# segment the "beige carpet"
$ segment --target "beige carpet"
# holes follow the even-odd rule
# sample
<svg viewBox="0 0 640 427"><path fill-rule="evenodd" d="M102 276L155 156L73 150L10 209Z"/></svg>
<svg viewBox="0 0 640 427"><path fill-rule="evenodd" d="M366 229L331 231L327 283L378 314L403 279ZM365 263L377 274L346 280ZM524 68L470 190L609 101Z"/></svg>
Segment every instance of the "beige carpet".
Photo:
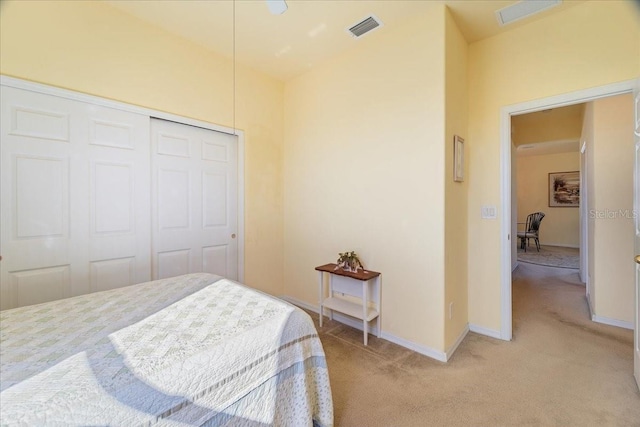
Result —
<svg viewBox="0 0 640 427"><path fill-rule="evenodd" d="M516 270L513 284L514 316L514 340L508 343L470 332L448 364L441 363L370 335L368 348L362 345L362 332L338 323L327 321L319 331L327 356L334 402L335 426L640 426L640 395L633 378L632 331L594 323L589 320L583 289L574 271L523 264Z"/></svg>
<svg viewBox="0 0 640 427"><path fill-rule="evenodd" d="M534 244L528 248L526 252L518 247L517 257L519 262L525 262L533 264L555 267L578 269L580 260L579 249L575 248L541 245L539 253L536 249Z"/></svg>

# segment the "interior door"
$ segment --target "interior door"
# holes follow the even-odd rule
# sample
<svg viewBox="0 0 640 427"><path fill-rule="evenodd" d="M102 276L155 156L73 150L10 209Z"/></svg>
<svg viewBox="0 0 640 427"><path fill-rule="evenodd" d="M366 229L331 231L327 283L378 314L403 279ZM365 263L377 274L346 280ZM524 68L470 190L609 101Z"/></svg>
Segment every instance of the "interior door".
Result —
<svg viewBox="0 0 640 427"><path fill-rule="evenodd" d="M238 201L238 154L237 137L228 134L153 118L151 125L152 143L152 278L164 278L192 272L209 272L237 280L238 276L237 211Z"/></svg>
<svg viewBox="0 0 640 427"><path fill-rule="evenodd" d="M149 186L149 117L2 85L0 89L1 112L0 151L1 183L0 243L3 258L0 268L0 307L4 309L39 303L150 280Z"/></svg>
<svg viewBox="0 0 640 427"><path fill-rule="evenodd" d="M635 128L634 134L635 148L635 172L634 193L635 225L635 265L636 269L635 282L635 308L634 331L634 374L638 387L640 387L640 79L638 79L634 96Z"/></svg>

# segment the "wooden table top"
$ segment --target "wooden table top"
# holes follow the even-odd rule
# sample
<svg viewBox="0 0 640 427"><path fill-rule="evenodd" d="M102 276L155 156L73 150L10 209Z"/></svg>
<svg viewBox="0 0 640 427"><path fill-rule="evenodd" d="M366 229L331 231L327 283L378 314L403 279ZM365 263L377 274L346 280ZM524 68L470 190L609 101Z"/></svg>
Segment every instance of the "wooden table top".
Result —
<svg viewBox="0 0 640 427"><path fill-rule="evenodd" d="M346 271L341 268L336 268L338 264L332 263L320 266L316 267L315 266L315 270L352 278L363 281L366 281L374 278L380 275L382 273L369 270L358 270L357 273Z"/></svg>

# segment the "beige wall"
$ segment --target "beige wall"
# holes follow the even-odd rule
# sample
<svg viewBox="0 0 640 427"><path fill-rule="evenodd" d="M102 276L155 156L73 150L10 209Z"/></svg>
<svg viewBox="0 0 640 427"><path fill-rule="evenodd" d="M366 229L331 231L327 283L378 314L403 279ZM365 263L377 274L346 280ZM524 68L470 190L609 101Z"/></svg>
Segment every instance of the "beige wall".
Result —
<svg viewBox="0 0 640 427"><path fill-rule="evenodd" d="M592 263L590 283L594 299L592 308L596 316L632 323L634 312L634 266L631 261L634 255L633 188L634 166L633 113L633 98L632 93L618 96L600 99L593 102L593 126L592 141L587 140L589 150L592 154L593 196L590 200L589 218L593 239Z"/></svg>
<svg viewBox="0 0 640 427"><path fill-rule="evenodd" d="M445 171L444 177L445 189L445 295L444 299L445 349L449 349L464 330L468 323L467 278L467 212L468 182L470 178L466 173L464 182L453 182L454 169L453 143L454 135L467 139L468 126L467 43L447 9L445 20L445 114L445 155L444 159Z"/></svg>
<svg viewBox="0 0 640 427"><path fill-rule="evenodd" d="M518 222L524 223L528 214L540 211L545 213L540 230L540 242L544 245L566 246L579 248L580 244L580 217L578 207L548 207L548 200L548 174L555 172L580 171L580 156L579 152L566 153L517 157L517 196Z"/></svg>
<svg viewBox="0 0 640 427"><path fill-rule="evenodd" d="M496 205L501 213L500 182L500 109L504 106L631 79L640 74L640 27L638 13L632 2L601 1L589 1L559 13L493 37L469 45L469 177L469 232L469 323L499 332L501 323L501 218L497 221L481 220L479 213L482 205Z"/></svg>
<svg viewBox="0 0 640 427"><path fill-rule="evenodd" d="M233 126L233 69L231 61L99 2L10 2L2 0L0 20L0 73L6 75L73 90L227 126ZM245 163L245 280L248 284L277 295L282 293L283 243L282 143L283 137L283 83L244 68L237 67L237 93L236 126L245 131L246 154Z"/></svg>
<svg viewBox="0 0 640 427"><path fill-rule="evenodd" d="M285 294L310 304L317 305L318 295L315 266L336 260L339 251L356 250L367 268L382 272L382 326L384 331L417 344L444 350L444 192L445 166L444 61L445 7L434 2L428 14L414 18L401 27L373 33L362 40L359 47L322 64L300 77L288 82L285 89Z"/></svg>

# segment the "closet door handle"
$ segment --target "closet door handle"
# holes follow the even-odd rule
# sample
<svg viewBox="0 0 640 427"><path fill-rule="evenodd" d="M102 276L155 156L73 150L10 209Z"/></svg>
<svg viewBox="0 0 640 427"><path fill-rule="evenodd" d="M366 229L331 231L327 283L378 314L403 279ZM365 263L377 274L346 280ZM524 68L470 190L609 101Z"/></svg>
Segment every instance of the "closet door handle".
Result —
<svg viewBox="0 0 640 427"><path fill-rule="evenodd" d="M234 232L232 235L231 233L231 238L234 239L236 238L236 234Z"/></svg>

